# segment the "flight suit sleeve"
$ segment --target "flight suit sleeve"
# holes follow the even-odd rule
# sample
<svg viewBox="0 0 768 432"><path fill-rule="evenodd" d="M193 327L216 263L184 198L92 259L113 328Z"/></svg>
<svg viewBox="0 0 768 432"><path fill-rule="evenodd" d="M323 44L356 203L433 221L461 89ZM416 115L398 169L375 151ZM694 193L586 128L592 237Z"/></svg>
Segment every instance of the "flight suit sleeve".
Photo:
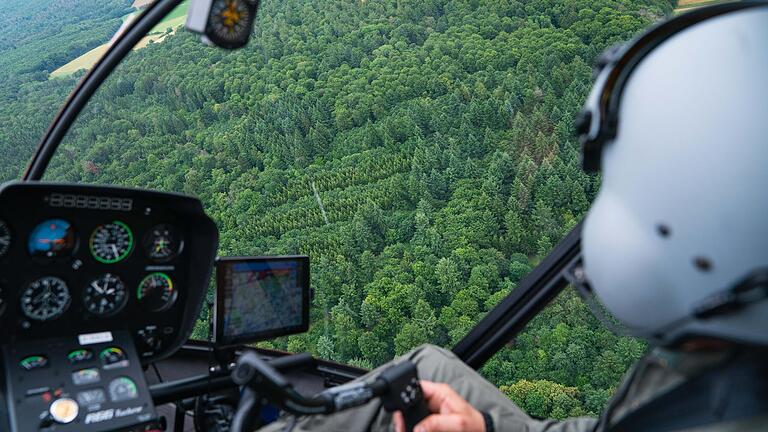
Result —
<svg viewBox="0 0 768 432"><path fill-rule="evenodd" d="M581 432L592 431L596 423L596 418L579 418L562 421L539 420L531 418L516 405L494 385L489 382L455 356L452 352L432 345L422 345L397 360L410 359L416 364L421 379L448 384L478 410L488 413L494 421L495 432ZM291 430L295 432L316 431L335 432L372 431L381 432L394 430L391 414L383 410L379 401L375 400L363 406L328 416L314 416L301 419L296 422ZM276 432L285 430L290 420L286 419L274 423L260 430L260 432ZM359 379L371 381L388 365L384 365Z"/></svg>

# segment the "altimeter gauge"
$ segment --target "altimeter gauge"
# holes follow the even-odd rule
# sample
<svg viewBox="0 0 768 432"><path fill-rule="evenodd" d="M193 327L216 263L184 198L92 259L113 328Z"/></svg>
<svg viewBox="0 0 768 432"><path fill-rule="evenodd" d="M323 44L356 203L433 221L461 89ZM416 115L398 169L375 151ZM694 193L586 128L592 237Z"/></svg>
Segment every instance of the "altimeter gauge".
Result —
<svg viewBox="0 0 768 432"><path fill-rule="evenodd" d="M21 296L20 303L22 311L28 318L39 321L48 321L59 317L66 311L71 302L71 297L67 285L62 279L52 276L48 276L35 280L22 291Z"/></svg>
<svg viewBox="0 0 768 432"><path fill-rule="evenodd" d="M125 223L118 221L114 221L110 223L98 226L91 235L89 245L92 256L98 261L105 264L113 264L121 261L127 257L133 249L134 243L133 235L131 230Z"/></svg>
<svg viewBox="0 0 768 432"><path fill-rule="evenodd" d="M128 299L126 287L124 283L118 276L107 273L90 282L85 288L83 294L83 299L86 309L93 314L99 316L109 316L118 313L125 305Z"/></svg>

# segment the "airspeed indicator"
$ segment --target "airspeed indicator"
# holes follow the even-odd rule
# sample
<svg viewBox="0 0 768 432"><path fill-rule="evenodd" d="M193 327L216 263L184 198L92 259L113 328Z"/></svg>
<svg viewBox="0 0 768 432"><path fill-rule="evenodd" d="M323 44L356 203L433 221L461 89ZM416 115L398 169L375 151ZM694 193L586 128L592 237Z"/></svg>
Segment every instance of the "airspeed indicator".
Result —
<svg viewBox="0 0 768 432"><path fill-rule="evenodd" d="M98 226L91 235L89 244L91 253L96 260L105 264L113 264L121 261L127 257L133 249L134 241L132 231L125 223L118 221L114 221L110 223Z"/></svg>

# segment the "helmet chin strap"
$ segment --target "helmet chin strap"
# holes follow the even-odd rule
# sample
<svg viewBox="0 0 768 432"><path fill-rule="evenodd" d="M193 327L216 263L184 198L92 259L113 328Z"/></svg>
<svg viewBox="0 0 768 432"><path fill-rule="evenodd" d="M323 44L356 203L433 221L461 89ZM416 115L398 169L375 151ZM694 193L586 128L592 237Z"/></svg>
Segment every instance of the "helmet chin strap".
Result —
<svg viewBox="0 0 768 432"><path fill-rule="evenodd" d="M684 325L696 320L706 320L738 312L754 304L768 299L768 268L758 268L752 271L733 286L710 295L697 304L689 314L685 316L651 330L632 329L619 324L616 319L606 313L606 308L599 303L594 292L589 284L580 262L570 271L566 273L566 277L575 288L590 309L594 316L607 328L616 335L622 336L641 337L652 342L663 342L667 340L665 336Z"/></svg>

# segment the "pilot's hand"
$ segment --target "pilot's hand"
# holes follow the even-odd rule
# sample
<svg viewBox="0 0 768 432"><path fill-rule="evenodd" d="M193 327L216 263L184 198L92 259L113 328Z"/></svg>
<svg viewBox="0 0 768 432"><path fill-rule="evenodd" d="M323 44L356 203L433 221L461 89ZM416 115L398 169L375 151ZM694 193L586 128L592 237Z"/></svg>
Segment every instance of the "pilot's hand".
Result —
<svg viewBox="0 0 768 432"><path fill-rule="evenodd" d="M460 396L448 385L426 381L421 381L424 396L429 408L430 412L434 413L423 420L415 426L414 432L485 432L485 422L482 414ZM405 432L405 424L401 412L395 412L394 417L395 432Z"/></svg>

